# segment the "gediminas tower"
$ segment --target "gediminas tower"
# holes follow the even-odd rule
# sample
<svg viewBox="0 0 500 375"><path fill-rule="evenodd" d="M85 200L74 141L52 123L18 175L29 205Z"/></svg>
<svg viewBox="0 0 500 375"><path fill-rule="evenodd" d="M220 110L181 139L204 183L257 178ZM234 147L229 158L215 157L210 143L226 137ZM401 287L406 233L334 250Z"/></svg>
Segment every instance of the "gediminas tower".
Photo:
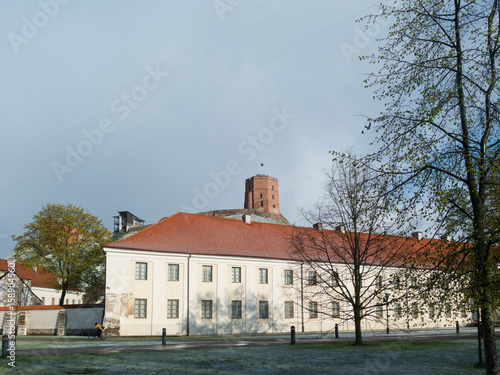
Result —
<svg viewBox="0 0 500 375"><path fill-rule="evenodd" d="M277 179L267 175L259 174L250 178L246 179L245 190L245 198L244 209L257 209L261 207L266 211L271 213L280 214L279 202L278 181Z"/></svg>

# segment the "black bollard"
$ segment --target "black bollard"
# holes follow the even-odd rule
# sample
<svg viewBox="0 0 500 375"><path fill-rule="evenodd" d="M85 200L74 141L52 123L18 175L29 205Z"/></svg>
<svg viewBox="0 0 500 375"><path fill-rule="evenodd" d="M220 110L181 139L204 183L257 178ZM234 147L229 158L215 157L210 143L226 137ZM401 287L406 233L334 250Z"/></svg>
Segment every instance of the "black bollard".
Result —
<svg viewBox="0 0 500 375"><path fill-rule="evenodd" d="M295 345L296 343L296 337L295 326L291 326L291 345Z"/></svg>
<svg viewBox="0 0 500 375"><path fill-rule="evenodd" d="M9 345L8 335L3 335L2 338L2 357L7 357L8 353L8 349Z"/></svg>
<svg viewBox="0 0 500 375"><path fill-rule="evenodd" d="M166 345L166 328L163 328L162 331L162 345Z"/></svg>
<svg viewBox="0 0 500 375"><path fill-rule="evenodd" d="M338 324L335 324L335 338L339 338Z"/></svg>
<svg viewBox="0 0 500 375"><path fill-rule="evenodd" d="M459 323L460 322L456 321L456 333L459 334L460 333L459 330Z"/></svg>

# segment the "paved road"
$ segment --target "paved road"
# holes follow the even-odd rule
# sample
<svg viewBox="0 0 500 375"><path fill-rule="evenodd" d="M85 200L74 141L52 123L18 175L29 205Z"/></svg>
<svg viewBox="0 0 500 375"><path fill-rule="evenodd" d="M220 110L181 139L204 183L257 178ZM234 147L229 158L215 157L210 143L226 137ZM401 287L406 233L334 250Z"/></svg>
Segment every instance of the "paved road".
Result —
<svg viewBox="0 0 500 375"><path fill-rule="evenodd" d="M114 346L110 340L106 346L78 347L64 347L40 349L24 349L16 350L16 355L20 356L31 355L41 355L79 353L111 353L132 352L151 351L180 350L206 348L227 348L255 346L286 345L290 344L290 337L264 337L260 336L256 337L229 338L223 341L219 340L215 341L208 339L206 341L202 338L196 341L186 341L182 343L162 345L149 345L143 342L141 345L121 345L118 340ZM477 337L475 333L462 333L458 335L453 333L424 334L420 335L416 334L406 335L376 335L363 337L364 342L373 341L396 340L407 341L422 340L473 339ZM345 337L335 338L330 336L316 337L297 335L296 344L324 343L333 342L352 342L354 337Z"/></svg>

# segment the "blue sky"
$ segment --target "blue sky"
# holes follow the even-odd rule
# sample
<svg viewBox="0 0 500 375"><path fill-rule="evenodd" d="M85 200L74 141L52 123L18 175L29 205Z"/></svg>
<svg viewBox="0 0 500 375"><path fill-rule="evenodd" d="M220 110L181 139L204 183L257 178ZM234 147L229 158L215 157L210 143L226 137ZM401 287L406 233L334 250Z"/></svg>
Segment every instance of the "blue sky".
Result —
<svg viewBox="0 0 500 375"><path fill-rule="evenodd" d="M320 197L325 180L324 171L332 165L329 150L354 146L358 152L366 152L374 136L368 132L361 134L368 117L381 112L381 104L373 100L371 91L364 88L363 79L375 67L357 59L359 55L374 52L377 44L375 40L387 31L387 25L378 24L366 32L356 19L377 10L374 1L341 2L326 0L245 1L241 0L155 1L101 0L25 0L0 3L0 78L3 89L0 93L2 136L0 140L0 208L0 258L10 254L14 245L9 236L22 233L24 225L47 203L75 203L96 214L110 230L117 211L129 210L150 224L181 210L198 211L243 207L245 179L259 173L264 162L263 172L279 179L281 212L292 222L300 223L299 208L309 208Z"/></svg>

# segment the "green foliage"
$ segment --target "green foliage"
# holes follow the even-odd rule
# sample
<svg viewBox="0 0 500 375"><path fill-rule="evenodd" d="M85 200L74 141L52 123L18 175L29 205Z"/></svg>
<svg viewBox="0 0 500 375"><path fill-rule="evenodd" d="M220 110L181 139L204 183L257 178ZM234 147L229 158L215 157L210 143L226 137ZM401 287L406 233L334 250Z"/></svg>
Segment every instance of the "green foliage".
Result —
<svg viewBox="0 0 500 375"><path fill-rule="evenodd" d="M83 280L85 287L85 293L83 297L83 303L95 303L99 302L104 298L105 294L105 259L103 259L101 264L88 270L84 275Z"/></svg>
<svg viewBox="0 0 500 375"><path fill-rule="evenodd" d="M71 204L46 204L38 214L34 215L32 222L25 225L23 235L13 236L16 245L14 252L16 259L23 264L30 266L41 266L56 276L51 286L63 292L59 303L63 303L66 291L71 288L85 289L88 283L92 283L94 273L104 266L105 255L102 249L103 244L110 241L109 232L102 224L98 218L78 206Z"/></svg>
<svg viewBox="0 0 500 375"><path fill-rule="evenodd" d="M383 64L381 70L367 79L367 87L376 89L376 98L385 103L385 110L372 121L378 134L375 141L379 146L379 151L367 158L368 162L377 162L381 165L379 173L391 171L391 190L399 194L400 209L414 212L418 218L436 221L436 232L449 231L460 240L469 242L469 246L441 246L424 255L452 277L466 277L467 290L481 310L485 331L485 343L488 373L497 373L498 369L492 315L497 300L498 260L494 245L499 243L498 218L498 177L500 170L500 89L498 78L500 43L500 1L403 0L393 4L381 5L381 15L373 17L390 17L393 22L388 35L376 56L370 56L371 61Z"/></svg>

